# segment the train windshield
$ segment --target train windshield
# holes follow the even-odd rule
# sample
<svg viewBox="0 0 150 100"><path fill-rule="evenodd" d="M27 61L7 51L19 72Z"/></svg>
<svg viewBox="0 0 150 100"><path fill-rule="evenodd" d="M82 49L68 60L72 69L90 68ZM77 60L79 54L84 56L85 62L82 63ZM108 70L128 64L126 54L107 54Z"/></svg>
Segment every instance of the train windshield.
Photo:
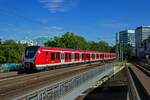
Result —
<svg viewBox="0 0 150 100"><path fill-rule="evenodd" d="M39 46L30 46L26 48L25 53L25 58L33 58L38 50L39 48Z"/></svg>

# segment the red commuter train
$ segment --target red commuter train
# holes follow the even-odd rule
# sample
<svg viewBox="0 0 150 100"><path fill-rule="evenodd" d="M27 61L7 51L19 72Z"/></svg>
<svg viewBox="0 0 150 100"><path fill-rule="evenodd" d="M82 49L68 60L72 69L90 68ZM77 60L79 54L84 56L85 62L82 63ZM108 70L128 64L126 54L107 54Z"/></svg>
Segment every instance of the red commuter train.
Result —
<svg viewBox="0 0 150 100"><path fill-rule="evenodd" d="M27 47L23 56L23 64L26 70L27 69L42 69L58 65L71 64L87 62L97 61L110 60L114 60L116 58L116 54L114 53L103 52L99 52L83 50L78 50L62 48L45 47L35 46L30 46L28 47Z"/></svg>

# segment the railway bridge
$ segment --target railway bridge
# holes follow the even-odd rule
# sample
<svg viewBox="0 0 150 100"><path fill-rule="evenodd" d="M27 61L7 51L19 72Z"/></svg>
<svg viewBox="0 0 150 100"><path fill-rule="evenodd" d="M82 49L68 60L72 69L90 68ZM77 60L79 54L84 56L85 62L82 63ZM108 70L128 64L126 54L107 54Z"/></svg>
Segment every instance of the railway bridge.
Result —
<svg viewBox="0 0 150 100"><path fill-rule="evenodd" d="M83 97L90 93L91 91L100 86L105 82L118 73L124 69L126 73L128 80L128 89L129 95L128 97L133 100L148 100L150 95L149 82L150 84L149 73L149 67L144 68L139 65L128 64L120 62L114 62L112 63L103 64L99 63L87 64L79 65L74 67L70 67L52 70L38 73L9 77L5 79L1 79L0 82L0 96L2 100L13 100L11 99L18 100L81 100L83 99L78 99L78 97Z"/></svg>
<svg viewBox="0 0 150 100"><path fill-rule="evenodd" d="M28 100L72 100L76 99L79 95L82 95L88 93L87 91L93 88L96 88L115 74L121 70L125 67L125 65L121 63L110 63L101 65L94 64L92 65L88 64L77 66L75 69L74 67L58 69L55 70L32 74L30 75L24 75L12 78L7 79L3 81L1 79L0 88L0 94L1 98L5 100L5 99L10 100L8 99Z"/></svg>

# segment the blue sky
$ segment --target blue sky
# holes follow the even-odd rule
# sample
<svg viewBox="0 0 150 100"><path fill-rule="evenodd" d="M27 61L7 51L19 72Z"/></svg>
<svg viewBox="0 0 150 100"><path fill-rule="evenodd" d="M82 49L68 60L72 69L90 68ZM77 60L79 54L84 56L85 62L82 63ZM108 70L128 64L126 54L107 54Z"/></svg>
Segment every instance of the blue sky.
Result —
<svg viewBox="0 0 150 100"><path fill-rule="evenodd" d="M50 37L62 35L66 31L77 33L76 34L84 37L89 40L94 40L96 41L101 40L105 40L111 44L115 44L115 32L127 29L134 29L138 26L143 25L150 25L150 0L0 0L0 38L7 39L14 39L18 40L25 39L32 39L41 36L48 36Z"/></svg>

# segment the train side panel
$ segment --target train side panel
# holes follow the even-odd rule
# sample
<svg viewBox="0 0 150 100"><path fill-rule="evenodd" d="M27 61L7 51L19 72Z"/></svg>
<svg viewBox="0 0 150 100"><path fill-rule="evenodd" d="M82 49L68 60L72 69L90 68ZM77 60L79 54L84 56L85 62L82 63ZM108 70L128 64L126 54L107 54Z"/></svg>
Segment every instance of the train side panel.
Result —
<svg viewBox="0 0 150 100"><path fill-rule="evenodd" d="M78 63L92 61L98 61L109 60L113 59L112 60L116 59L116 55L115 53L101 52L88 51L82 50L73 50L62 48L56 48L44 47L40 47L36 53L33 59L34 59L34 63L32 59L32 64L36 66L34 67L43 67L43 68L45 67L57 65L67 64L74 63ZM24 62L29 61L31 61L27 59L29 58L25 58ZM26 53L28 53L27 51Z"/></svg>

